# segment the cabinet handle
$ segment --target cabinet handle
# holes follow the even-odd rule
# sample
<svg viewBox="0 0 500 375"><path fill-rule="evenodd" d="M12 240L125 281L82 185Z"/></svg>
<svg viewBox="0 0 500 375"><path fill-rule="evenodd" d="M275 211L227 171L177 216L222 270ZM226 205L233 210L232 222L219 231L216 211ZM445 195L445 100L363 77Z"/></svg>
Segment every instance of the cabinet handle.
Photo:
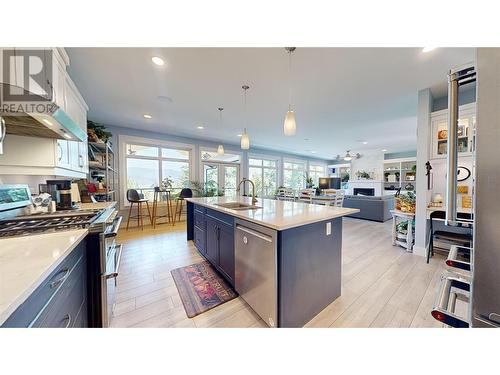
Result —
<svg viewBox="0 0 500 375"><path fill-rule="evenodd" d="M79 167L83 168L81 167L85 166L83 164L83 156L81 155L79 155Z"/></svg>
<svg viewBox="0 0 500 375"><path fill-rule="evenodd" d="M66 268L60 271L61 272L63 273L63 276L60 278L50 283L50 288L53 289L55 288L64 281L67 277L70 270L69 268Z"/></svg>
<svg viewBox="0 0 500 375"><path fill-rule="evenodd" d="M63 328L69 328L71 324L72 319L71 318L71 314L67 313L69 314L66 314L63 320L67 320L67 323L65 327Z"/></svg>
<svg viewBox="0 0 500 375"><path fill-rule="evenodd" d="M60 162L62 160L62 156L63 152L62 147L60 144L61 143L57 143L58 148L59 152L58 162Z"/></svg>

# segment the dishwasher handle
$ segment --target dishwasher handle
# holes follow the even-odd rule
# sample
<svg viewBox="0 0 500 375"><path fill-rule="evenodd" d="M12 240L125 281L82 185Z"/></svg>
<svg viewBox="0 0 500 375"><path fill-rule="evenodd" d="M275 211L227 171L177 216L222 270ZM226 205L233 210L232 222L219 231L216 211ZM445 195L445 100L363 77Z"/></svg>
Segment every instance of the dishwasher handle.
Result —
<svg viewBox="0 0 500 375"><path fill-rule="evenodd" d="M269 236L258 232L256 231L240 225L237 225L236 228L237 229L248 234L259 238L270 243L272 243L273 242L272 237Z"/></svg>

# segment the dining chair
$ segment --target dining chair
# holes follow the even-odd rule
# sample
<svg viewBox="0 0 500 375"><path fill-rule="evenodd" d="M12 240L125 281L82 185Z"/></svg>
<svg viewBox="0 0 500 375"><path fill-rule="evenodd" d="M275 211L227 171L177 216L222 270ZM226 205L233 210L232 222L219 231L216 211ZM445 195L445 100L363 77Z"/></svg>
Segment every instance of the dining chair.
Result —
<svg viewBox="0 0 500 375"><path fill-rule="evenodd" d="M307 188L309 189L303 189L299 191L298 197L298 201L302 202L311 203L312 203L312 200L315 194L315 189Z"/></svg>
<svg viewBox="0 0 500 375"><path fill-rule="evenodd" d="M344 190L337 190L335 194L335 198L334 205L337 207L343 207L343 203L345 195L345 194Z"/></svg>
<svg viewBox="0 0 500 375"><path fill-rule="evenodd" d="M430 222L429 241L427 251L427 263L429 263L431 256L434 256L434 240L442 241L449 244L467 247L471 247L472 241L473 240L472 233L456 233L445 229L449 227L445 227L437 230L435 230L435 222L444 222L446 215L445 211L440 210L431 212L429 216ZM472 216L471 214L463 213L458 213L456 218L466 220L471 220Z"/></svg>

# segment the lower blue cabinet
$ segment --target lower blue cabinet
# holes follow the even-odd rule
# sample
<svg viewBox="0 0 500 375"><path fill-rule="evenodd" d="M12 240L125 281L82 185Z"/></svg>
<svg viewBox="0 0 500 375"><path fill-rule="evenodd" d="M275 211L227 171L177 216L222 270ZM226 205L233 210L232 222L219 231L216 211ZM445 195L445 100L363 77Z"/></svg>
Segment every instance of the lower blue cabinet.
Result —
<svg viewBox="0 0 500 375"><path fill-rule="evenodd" d="M14 327L19 328L36 327L59 328L88 327L87 280L86 240L83 240L40 285L9 317L1 327Z"/></svg>
<svg viewBox="0 0 500 375"><path fill-rule="evenodd" d="M219 225L219 261L218 263L219 269L234 287L235 262L234 249L234 227L223 223Z"/></svg>
<svg viewBox="0 0 500 375"><path fill-rule="evenodd" d="M200 252L227 280L230 284L234 286L234 219L232 216L208 209L206 209L203 219L200 216L200 210L195 205L194 209L196 217L194 228L194 242L197 248ZM205 228L204 231L199 228L202 222Z"/></svg>

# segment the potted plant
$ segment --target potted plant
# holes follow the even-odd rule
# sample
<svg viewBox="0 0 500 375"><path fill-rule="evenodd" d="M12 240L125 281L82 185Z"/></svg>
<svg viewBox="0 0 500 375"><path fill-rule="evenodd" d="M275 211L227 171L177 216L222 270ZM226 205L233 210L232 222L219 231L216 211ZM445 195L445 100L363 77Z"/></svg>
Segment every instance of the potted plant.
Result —
<svg viewBox="0 0 500 375"><path fill-rule="evenodd" d="M161 183L161 189L164 190L171 190L173 186L173 182L174 182L170 175L169 177L164 178Z"/></svg>
<svg viewBox="0 0 500 375"><path fill-rule="evenodd" d="M313 182L313 178L311 177L307 177L306 180L306 188L312 188L314 184Z"/></svg>
<svg viewBox="0 0 500 375"><path fill-rule="evenodd" d="M87 131L88 137L91 142L101 143L105 143L109 141L112 137L112 133L106 130L105 126L96 122L88 120L87 123Z"/></svg>
<svg viewBox="0 0 500 375"><path fill-rule="evenodd" d="M370 176L368 172L367 174L367 172L363 170L360 170L356 172L356 175L358 179L370 179Z"/></svg>

